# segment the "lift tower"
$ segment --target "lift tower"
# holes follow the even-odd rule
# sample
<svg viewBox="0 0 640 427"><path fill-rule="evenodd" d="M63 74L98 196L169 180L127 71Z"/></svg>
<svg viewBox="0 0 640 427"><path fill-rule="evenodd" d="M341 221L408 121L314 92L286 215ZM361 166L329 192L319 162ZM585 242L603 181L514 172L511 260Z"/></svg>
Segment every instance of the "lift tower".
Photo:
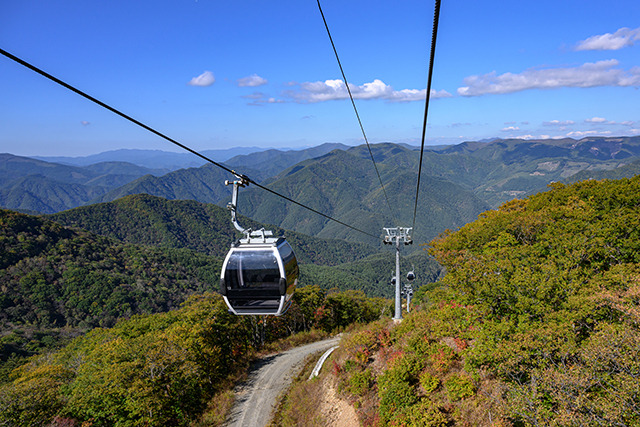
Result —
<svg viewBox="0 0 640 427"><path fill-rule="evenodd" d="M399 256L400 244L401 240L406 245L412 244L413 242L410 235L412 228L397 227L393 228L384 228L386 234L384 242L386 244L396 244L396 271L395 278L396 276L395 287L395 308L394 321L400 322L402 319L400 272L400 260Z"/></svg>

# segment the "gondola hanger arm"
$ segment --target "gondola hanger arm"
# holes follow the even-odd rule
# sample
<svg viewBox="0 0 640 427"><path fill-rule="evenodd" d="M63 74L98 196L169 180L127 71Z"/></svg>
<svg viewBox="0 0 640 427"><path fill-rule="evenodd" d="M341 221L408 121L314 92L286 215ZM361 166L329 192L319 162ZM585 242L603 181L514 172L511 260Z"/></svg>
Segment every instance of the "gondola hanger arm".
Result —
<svg viewBox="0 0 640 427"><path fill-rule="evenodd" d="M273 235L272 231L266 230L263 228L255 231L250 228L246 229L238 223L237 214L237 208L239 188L249 186L250 181L247 177L241 174L235 174L238 180L233 181L225 180L225 185L233 185L232 196L232 201L226 206L231 212L231 219L233 224L236 229L245 235L245 239L247 242L252 239L260 239L265 243L266 238Z"/></svg>

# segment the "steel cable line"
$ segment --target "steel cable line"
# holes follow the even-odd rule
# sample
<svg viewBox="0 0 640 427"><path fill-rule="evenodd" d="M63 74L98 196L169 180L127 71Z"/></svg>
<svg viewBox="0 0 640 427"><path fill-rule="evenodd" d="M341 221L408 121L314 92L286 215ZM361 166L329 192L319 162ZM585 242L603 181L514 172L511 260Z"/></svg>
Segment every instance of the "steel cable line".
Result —
<svg viewBox="0 0 640 427"><path fill-rule="evenodd" d="M63 81L12 54L0 48L0 53L6 57L22 65L62 86L125 119L166 140L212 164L262 189L323 217L356 231L374 238L379 239L380 237L345 223L319 211L294 200L258 183L247 176L237 172L209 158L181 143L173 139L111 106Z"/></svg>
<svg viewBox="0 0 640 427"><path fill-rule="evenodd" d="M321 15L329 38L336 58L348 93L362 133L365 141L379 181L382 190L392 218L396 218L396 223L398 223L398 219L393 215L393 211L383 183L368 140L359 114L347 80L332 37L324 14L320 4L320 0L317 0L317 4Z"/></svg>
<svg viewBox="0 0 640 427"><path fill-rule="evenodd" d="M437 34L440 10L440 0L435 0L435 6L431 45L429 66L424 113L423 128L422 132L420 156L416 191L413 221L413 228L415 231L415 226L419 194L421 173L422 168L424 148L426 135L427 123L427 119L430 96L432 80L435 52Z"/></svg>

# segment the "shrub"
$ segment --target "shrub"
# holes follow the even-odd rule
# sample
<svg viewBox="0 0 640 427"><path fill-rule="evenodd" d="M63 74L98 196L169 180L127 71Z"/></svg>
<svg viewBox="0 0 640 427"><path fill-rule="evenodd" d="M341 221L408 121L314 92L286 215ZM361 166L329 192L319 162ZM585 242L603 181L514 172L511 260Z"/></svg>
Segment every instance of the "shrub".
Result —
<svg viewBox="0 0 640 427"><path fill-rule="evenodd" d="M471 378L466 374L460 373L453 375L446 380L445 381L445 387L447 395L452 402L476 395L476 389Z"/></svg>
<svg viewBox="0 0 640 427"><path fill-rule="evenodd" d="M412 383L413 378L409 369L405 369L411 364L403 363L398 363L391 367L378 378L378 395L380 399L380 415L383 422L387 422L400 410L409 407L417 402L417 397L415 392L415 388ZM405 359L404 356L401 360Z"/></svg>
<svg viewBox="0 0 640 427"><path fill-rule="evenodd" d="M407 411L405 421L403 424L409 427L443 427L449 425L449 420L446 414L436 405L428 399L422 399L419 403L413 406Z"/></svg>
<svg viewBox="0 0 640 427"><path fill-rule="evenodd" d="M360 396L366 393L373 386L374 380L371 370L367 369L367 370L360 372L356 372L349 378L348 383L348 391L353 394Z"/></svg>
<svg viewBox="0 0 640 427"><path fill-rule="evenodd" d="M440 384L440 379L432 375L427 371L426 371L421 374L419 378L420 384L426 393L429 394L433 393L437 389Z"/></svg>

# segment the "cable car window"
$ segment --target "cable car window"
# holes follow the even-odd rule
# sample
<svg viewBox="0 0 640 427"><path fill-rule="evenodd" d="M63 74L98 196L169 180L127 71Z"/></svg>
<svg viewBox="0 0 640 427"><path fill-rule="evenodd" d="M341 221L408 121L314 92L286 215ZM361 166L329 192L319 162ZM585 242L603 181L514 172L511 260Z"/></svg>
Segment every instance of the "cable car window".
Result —
<svg viewBox="0 0 640 427"><path fill-rule="evenodd" d="M228 280L227 285L232 289L255 288L279 288L280 272L276 257L271 251L239 251L230 255L225 274L225 280Z"/></svg>
<svg viewBox="0 0 640 427"><path fill-rule="evenodd" d="M278 249L280 256L282 260L287 278L294 277L298 277L298 270L297 261L295 256L291 247L288 243L284 243L279 246Z"/></svg>

